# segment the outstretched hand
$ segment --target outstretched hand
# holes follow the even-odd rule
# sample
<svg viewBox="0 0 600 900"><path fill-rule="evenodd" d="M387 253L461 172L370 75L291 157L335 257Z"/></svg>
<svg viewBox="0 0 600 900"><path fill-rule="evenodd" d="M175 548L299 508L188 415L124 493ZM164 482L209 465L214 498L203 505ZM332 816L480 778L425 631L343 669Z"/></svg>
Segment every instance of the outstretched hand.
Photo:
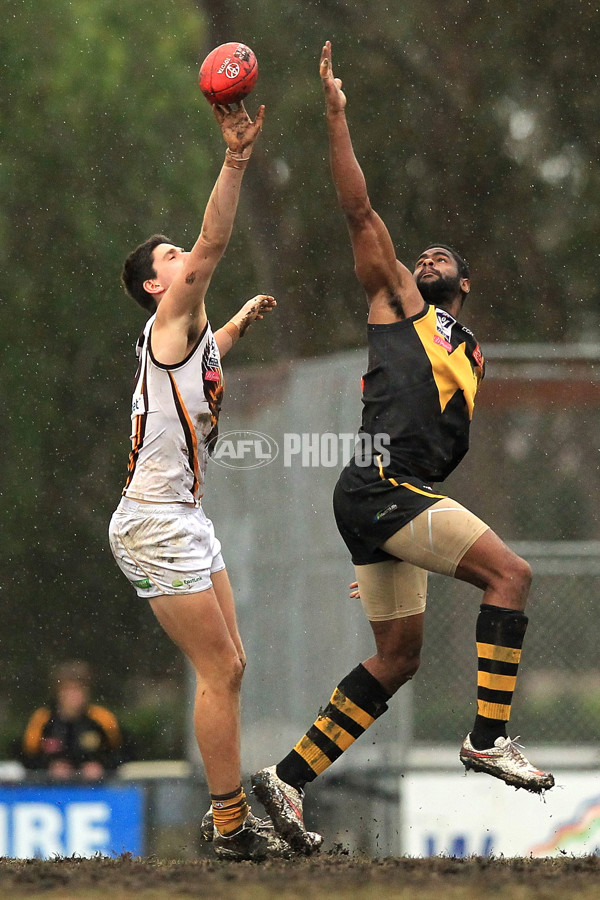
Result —
<svg viewBox="0 0 600 900"><path fill-rule="evenodd" d="M261 105L254 121L249 116L242 102L229 106L213 105L213 113L221 128L223 136L228 147L233 153L241 153L244 149L253 145L262 129L265 113L265 106Z"/></svg>
<svg viewBox="0 0 600 900"><path fill-rule="evenodd" d="M272 296L266 295L258 295L247 301L241 308L238 315L242 317L238 325L241 337L254 321L263 319L265 313L271 312L277 304L276 300Z"/></svg>
<svg viewBox="0 0 600 900"><path fill-rule="evenodd" d="M331 42L327 41L323 47L320 60L320 75L324 89L327 107L331 112L341 111L345 108L346 102L346 97L341 89L342 85L342 81L338 78L334 78L332 65Z"/></svg>

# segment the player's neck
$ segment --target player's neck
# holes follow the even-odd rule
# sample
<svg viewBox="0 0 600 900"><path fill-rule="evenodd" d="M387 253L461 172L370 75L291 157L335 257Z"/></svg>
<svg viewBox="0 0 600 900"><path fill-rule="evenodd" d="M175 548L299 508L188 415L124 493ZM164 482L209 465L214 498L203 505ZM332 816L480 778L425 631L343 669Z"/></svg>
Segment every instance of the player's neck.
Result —
<svg viewBox="0 0 600 900"><path fill-rule="evenodd" d="M436 307L442 309L450 314L453 318L458 319L463 305L462 297L456 297L446 301L434 303Z"/></svg>

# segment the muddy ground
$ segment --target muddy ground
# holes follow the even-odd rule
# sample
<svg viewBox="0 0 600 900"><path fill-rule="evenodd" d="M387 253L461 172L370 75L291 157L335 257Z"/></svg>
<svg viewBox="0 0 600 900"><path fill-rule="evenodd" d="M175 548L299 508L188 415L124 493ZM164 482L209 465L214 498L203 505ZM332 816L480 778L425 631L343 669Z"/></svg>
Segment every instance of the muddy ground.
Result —
<svg viewBox="0 0 600 900"><path fill-rule="evenodd" d="M308 898L375 900L483 900L490 897L499 900L598 900L600 896L600 857L531 859L444 858L420 859L395 858L367 859L333 851L316 857L287 861L279 860L260 864L224 862L209 858L180 862L122 857L115 859L0 860L0 900L51 898L66 900L164 900L171 898L210 898L214 900L292 900Z"/></svg>

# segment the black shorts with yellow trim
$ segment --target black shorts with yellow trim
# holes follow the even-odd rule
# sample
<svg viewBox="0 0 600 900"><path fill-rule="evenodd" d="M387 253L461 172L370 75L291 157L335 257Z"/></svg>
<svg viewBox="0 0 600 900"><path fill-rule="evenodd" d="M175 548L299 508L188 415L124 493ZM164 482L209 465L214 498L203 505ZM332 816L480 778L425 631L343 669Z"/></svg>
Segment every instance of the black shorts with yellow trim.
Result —
<svg viewBox="0 0 600 900"><path fill-rule="evenodd" d="M374 466L368 473L364 469L357 472L351 464L343 470L334 489L333 500L334 513L338 529L351 554L354 565L367 565L393 558L381 549L381 545L401 528L429 507L445 497L420 478L405 473L382 478Z"/></svg>

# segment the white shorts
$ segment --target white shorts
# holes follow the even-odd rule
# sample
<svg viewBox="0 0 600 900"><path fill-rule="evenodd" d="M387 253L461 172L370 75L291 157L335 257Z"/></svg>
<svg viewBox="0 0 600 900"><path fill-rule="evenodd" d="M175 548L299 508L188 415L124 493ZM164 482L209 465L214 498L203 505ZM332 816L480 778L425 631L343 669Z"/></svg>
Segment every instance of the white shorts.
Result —
<svg viewBox="0 0 600 900"><path fill-rule="evenodd" d="M109 532L110 546L117 563L140 597L151 598L163 595L189 594L204 591L212 586L211 575L225 568L220 541L216 538L213 524L201 508L178 503L141 504L123 497L110 521Z"/></svg>

